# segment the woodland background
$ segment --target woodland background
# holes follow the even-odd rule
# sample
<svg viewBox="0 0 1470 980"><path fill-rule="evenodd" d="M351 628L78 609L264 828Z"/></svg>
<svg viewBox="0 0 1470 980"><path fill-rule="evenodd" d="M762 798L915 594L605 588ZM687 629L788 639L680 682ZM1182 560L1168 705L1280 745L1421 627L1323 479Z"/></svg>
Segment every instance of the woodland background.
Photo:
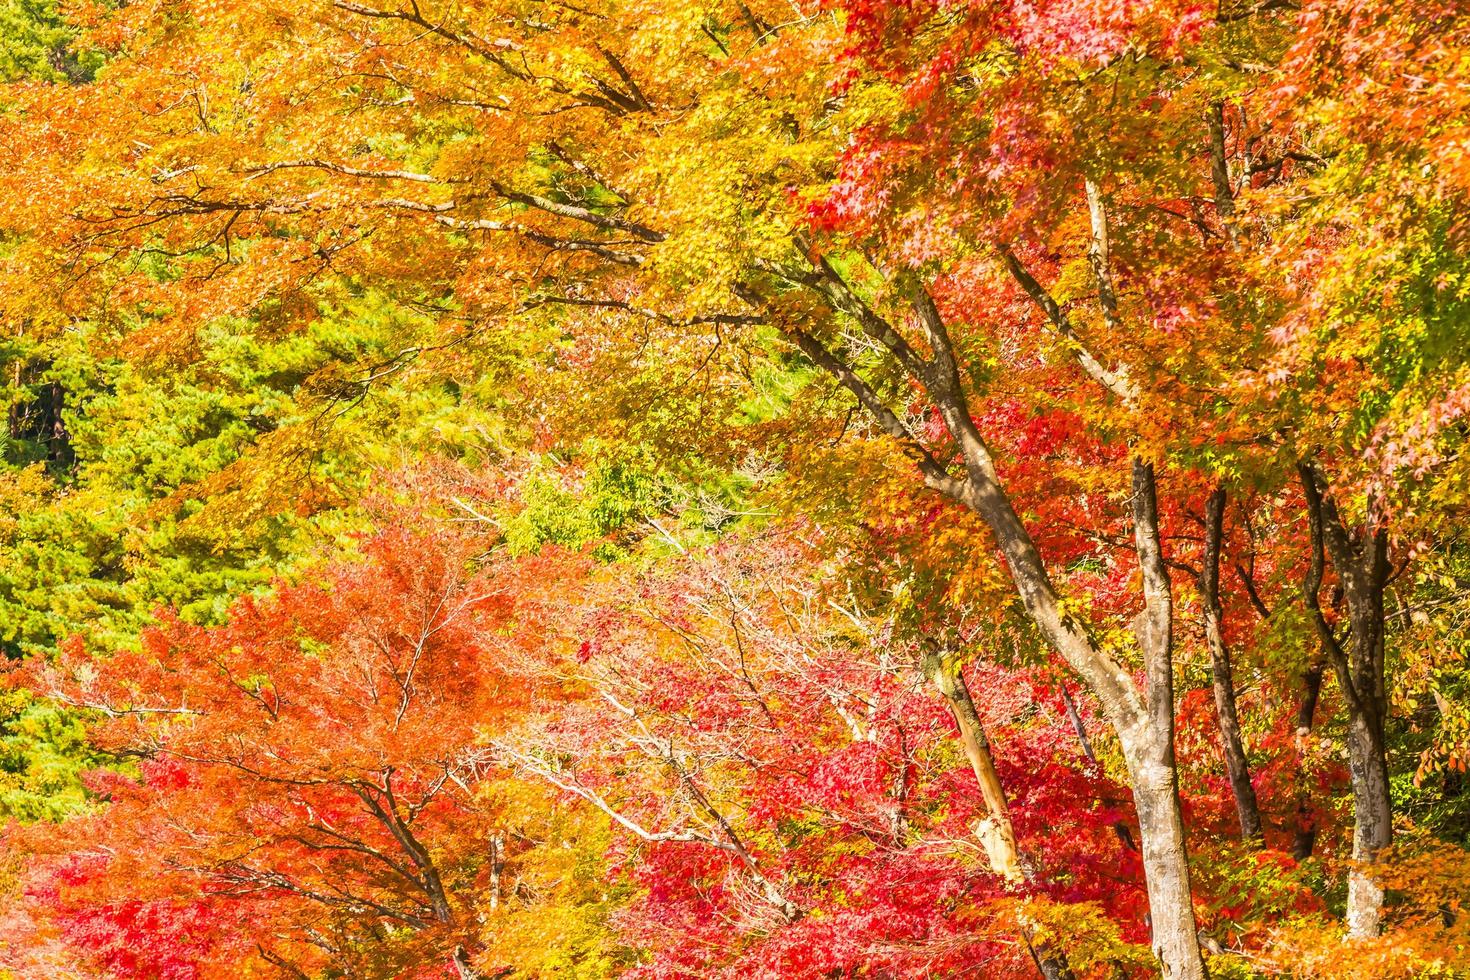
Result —
<svg viewBox="0 0 1470 980"><path fill-rule="evenodd" d="M417 978L1470 977L1470 565L1466 517L1470 491L1470 9L1450 0L0 0L0 377L7 411L0 471L0 801L0 977L23 978Z"/></svg>

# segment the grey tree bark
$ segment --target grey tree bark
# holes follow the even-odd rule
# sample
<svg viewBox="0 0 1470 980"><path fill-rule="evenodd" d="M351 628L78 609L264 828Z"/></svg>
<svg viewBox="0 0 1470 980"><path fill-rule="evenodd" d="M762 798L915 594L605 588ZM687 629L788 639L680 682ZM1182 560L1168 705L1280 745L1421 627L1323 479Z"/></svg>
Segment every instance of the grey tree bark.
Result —
<svg viewBox="0 0 1470 980"><path fill-rule="evenodd" d="M1098 760L1082 718L1067 687L1063 684L1060 689L1067 716L1076 734L1085 757L1096 765ZM1139 848L1127 823L1119 819L1112 824L1115 835L1126 850L1138 852ZM1114 801L1105 799L1104 803L1112 805Z"/></svg>
<svg viewBox="0 0 1470 980"><path fill-rule="evenodd" d="M1319 697L1324 665L1315 661L1304 670L1302 698L1299 703L1296 728L1297 773L1295 783L1296 828L1294 833L1291 853L1295 860L1301 861L1311 856L1315 847L1317 832L1317 823L1312 807L1312 793L1306 769L1306 741L1313 727L1316 707Z"/></svg>
<svg viewBox="0 0 1470 980"><path fill-rule="evenodd" d="M1296 771L1294 781L1295 816L1296 820L1291 851L1294 860L1301 861L1311 856L1315 847L1317 828L1307 756L1307 741L1314 726L1325 662L1322 657L1313 657L1307 664L1302 673L1295 730ZM1252 568L1237 562L1236 572L1250 602L1263 620L1270 621L1274 612L1261 597L1255 585ZM1316 611L1323 570L1319 552L1314 552L1314 559L1302 584L1302 589L1308 609Z"/></svg>
<svg viewBox="0 0 1470 980"><path fill-rule="evenodd" d="M1348 715L1349 764L1354 804L1353 870L1349 874L1347 921L1349 936L1370 937L1380 934L1383 889L1372 873L1371 864L1392 841L1392 811L1385 734L1388 711L1385 671L1386 626L1384 596L1390 575L1387 532L1370 498L1363 526L1349 531L1315 464L1307 462L1299 468L1308 510L1315 584L1320 585L1324 549L1337 574L1348 609L1350 628L1349 649L1345 649L1321 611L1315 588L1306 598L1341 688Z"/></svg>
<svg viewBox="0 0 1470 980"><path fill-rule="evenodd" d="M1202 603L1205 633L1211 660L1213 693L1216 709L1222 753L1237 813L1243 840L1260 842L1263 832L1257 797L1252 783L1238 715L1233 666L1229 647L1224 638L1222 605L1220 600L1219 573L1223 534L1226 494L1223 488L1216 488L1207 500L1205 518L1205 547L1197 582Z"/></svg>

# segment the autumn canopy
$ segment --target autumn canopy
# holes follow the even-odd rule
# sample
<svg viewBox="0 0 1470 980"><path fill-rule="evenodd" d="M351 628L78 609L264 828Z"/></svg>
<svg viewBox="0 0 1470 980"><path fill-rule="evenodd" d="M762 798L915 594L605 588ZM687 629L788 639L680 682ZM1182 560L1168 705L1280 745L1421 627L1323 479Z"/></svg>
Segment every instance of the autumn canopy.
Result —
<svg viewBox="0 0 1470 980"><path fill-rule="evenodd" d="M0 978L527 980L1470 977L1470 8L1442 0L0 0L0 383L8 409L0 466Z"/></svg>

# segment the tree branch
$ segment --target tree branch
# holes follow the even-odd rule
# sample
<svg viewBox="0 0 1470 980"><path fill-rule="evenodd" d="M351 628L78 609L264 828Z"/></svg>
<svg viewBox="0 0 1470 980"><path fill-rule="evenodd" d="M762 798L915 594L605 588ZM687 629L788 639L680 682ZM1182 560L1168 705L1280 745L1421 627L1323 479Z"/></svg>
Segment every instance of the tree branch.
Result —
<svg viewBox="0 0 1470 980"><path fill-rule="evenodd" d="M1090 352L1065 313L1051 296L1025 268L1009 245L1000 245L999 251L1009 271L1025 292L1046 315L1056 332L1070 348L1077 362L1088 376L1127 405L1136 401L1138 393L1123 371L1110 371Z"/></svg>

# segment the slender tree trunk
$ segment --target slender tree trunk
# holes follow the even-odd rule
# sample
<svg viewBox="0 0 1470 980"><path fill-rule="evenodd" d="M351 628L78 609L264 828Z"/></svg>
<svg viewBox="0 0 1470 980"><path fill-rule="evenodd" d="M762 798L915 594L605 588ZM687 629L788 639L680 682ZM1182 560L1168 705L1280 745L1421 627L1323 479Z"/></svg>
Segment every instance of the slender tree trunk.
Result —
<svg viewBox="0 0 1470 980"><path fill-rule="evenodd" d="M1133 462L1135 532L1144 584L1145 610L1139 618L1139 640L1147 675L1147 687L1142 697L1129 673L1103 653L1082 624L1064 610L1032 540L999 483L987 450L969 418L959 416L951 405L945 412L948 426L959 433L969 464L970 479L958 497L986 520L996 537L1024 607L1046 640L1087 682L1117 733L1129 769L1139 821L1142 854L1149 897L1153 948L1165 980L1204 980L1208 975L1201 955L1191 894L1189 861L1178 796L1174 750L1174 710L1171 588L1161 549L1153 468L1140 459Z"/></svg>
<svg viewBox="0 0 1470 980"><path fill-rule="evenodd" d="M493 834L489 840L490 863L490 886L489 907L493 911L499 908L502 888L502 877L505 865L504 846L504 840L501 834Z"/></svg>
<svg viewBox="0 0 1470 980"><path fill-rule="evenodd" d="M1219 597L1219 566L1226 496L1223 488L1216 488L1206 504L1206 548L1200 571L1199 584L1204 607L1205 632L1211 659L1213 693L1216 706L1222 751L1243 840L1259 842L1264 838L1257 797L1251 779L1239 723L1230 651L1223 634L1223 609ZM1211 174L1217 215L1225 229L1232 248L1239 244L1226 146L1223 105L1215 101L1207 112L1210 141Z"/></svg>
<svg viewBox="0 0 1470 980"><path fill-rule="evenodd" d="M1198 587L1202 602L1205 632L1212 665L1212 685L1223 757L1235 804L1243 840L1260 842L1263 832L1257 797L1253 786L1240 728L1230 651L1223 634L1223 610L1219 595L1219 569L1222 546L1226 494L1223 488L1216 488L1206 503L1205 548L1198 579Z"/></svg>
<svg viewBox="0 0 1470 980"><path fill-rule="evenodd" d="M479 974L471 965L468 954L463 946L455 946L451 958L459 980L480 980Z"/></svg>
<svg viewBox="0 0 1470 980"><path fill-rule="evenodd" d="M930 682L945 699L958 726L963 747L977 779L988 813L976 829L992 870L1014 883L1035 880L1035 872L1020 856L1007 801L982 723L967 686L957 669L948 669L937 649L926 644L923 660L923 669ZM1064 953L1049 942L1038 939L1034 926L1022 919L1022 936L1045 980L1076 980Z"/></svg>
<svg viewBox="0 0 1470 980"><path fill-rule="evenodd" d="M1353 788L1355 818L1353 856L1356 866L1350 874L1347 917L1349 934L1355 937L1370 937L1379 935L1384 892L1368 867L1392 841L1392 808L1386 752L1385 726L1388 704L1383 666L1385 622L1383 596L1387 579L1386 536L1370 532L1359 556L1363 566L1344 578L1353 627L1351 652L1345 676L1354 686L1348 729L1349 766ZM1335 564L1344 538L1330 528L1334 524L1341 529L1334 507L1324 507L1329 542L1339 539L1333 550Z"/></svg>
<svg viewBox="0 0 1470 980"><path fill-rule="evenodd" d="M1172 651L1172 591L1159 532L1155 475L1152 465L1137 457L1132 463L1133 519L1145 604L1137 629L1148 684L1142 696L1128 672L1101 651L1084 626L1064 610L1031 538L998 480L987 448L968 415L961 415L954 401L937 399L950 431L956 433L968 463L969 480L960 499L984 518L996 537L1024 607L1047 641L1088 683L1118 735L1130 773L1139 820L1142 853L1149 896L1153 945L1165 980L1205 980L1207 973L1200 950L1191 893L1189 863L1178 796L1174 751L1174 697ZM921 319L937 318L930 305L920 307ZM957 375L940 390L958 391ZM1105 256L1095 261L1105 267Z"/></svg>
<svg viewBox="0 0 1470 980"><path fill-rule="evenodd" d="M956 672L940 671L930 679L946 699L958 726L965 752L974 772L986 806L987 815L976 829L987 853L992 869L1014 883L1019 883L1026 879L1005 795L982 724L964 681Z"/></svg>
<svg viewBox="0 0 1470 980"><path fill-rule="evenodd" d="M1217 216L1223 225L1232 248L1239 244L1240 233L1236 226L1233 193L1231 185L1226 147L1223 106L1221 102L1214 102L1206 114L1210 137L1211 176L1214 189L1214 200Z"/></svg>
<svg viewBox="0 0 1470 980"><path fill-rule="evenodd" d="M1082 718L1065 684L1061 684L1060 689L1068 718L1077 736L1085 757L1095 765L1098 761ZM1126 850L1137 852L1139 848L1129 827L1124 821L1119 820L1111 824L1115 834ZM1104 803L1112 805L1113 800L1103 799Z"/></svg>
<svg viewBox="0 0 1470 980"><path fill-rule="evenodd" d="M1218 623L1207 624L1212 670L1212 686L1220 734L1221 748L1237 814L1242 840L1259 843L1264 836L1257 798L1251 779L1248 761L1243 744L1234 689L1233 669L1228 648L1221 639ZM1213 620L1213 616L1207 613L1207 619Z"/></svg>
<svg viewBox="0 0 1470 980"><path fill-rule="evenodd" d="M1313 806L1312 784L1308 774L1307 741L1313 728L1326 660L1320 657L1310 662L1302 673L1302 692L1298 707L1295 730L1295 763L1294 791L1296 824L1290 853L1296 861L1303 861L1313 853L1317 836L1317 821ZM1256 590L1251 571L1237 562L1235 569L1248 598L1263 620L1270 621L1274 615ZM1303 584L1309 610L1316 610L1317 594L1320 589L1322 569L1319 554Z"/></svg>
<svg viewBox="0 0 1470 980"><path fill-rule="evenodd" d="M1132 507L1135 539L1145 603L1137 628L1147 681L1143 695L1076 622L1057 608L1057 597L1032 542L1000 489L987 453L971 421L950 410L944 420L958 438L979 493L975 507L995 532L1024 604L1045 637L1089 684L1119 736L1134 790L1150 904L1153 948L1165 980L1203 980L1207 975L1200 949L1192 901L1188 857L1178 796L1174 751L1173 628L1172 590L1159 532L1156 477L1151 463L1136 456L1132 461ZM1045 313L1059 335L1073 345L1079 367L1126 406L1137 401L1138 391L1126 370L1109 370L1084 346L1064 310L1021 265L1012 251L1002 248L1002 256L1015 279ZM1110 234L1106 195L1090 179L1084 184L1093 234L1088 251L1104 318L1111 331L1122 329L1110 261ZM921 306L920 321L938 319ZM1002 497L994 503L986 495Z"/></svg>
<svg viewBox="0 0 1470 980"><path fill-rule="evenodd" d="M1348 734L1349 764L1354 802L1353 868L1349 874L1347 921L1349 935L1356 938L1377 936L1381 928L1382 886L1375 880L1370 865L1392 841L1392 808L1386 752L1385 730L1388 708L1385 674L1385 632L1384 595L1389 577L1387 532L1380 524L1373 499L1369 499L1364 527L1350 534L1332 498L1326 495L1315 465L1308 463L1299 467L1307 503L1313 553L1307 602L1342 689L1349 717ZM1324 551L1330 555L1348 605L1351 627L1350 650L1345 650L1323 615L1317 597Z"/></svg>
<svg viewBox="0 0 1470 980"><path fill-rule="evenodd" d="M1319 697L1324 665L1318 662L1309 665L1303 675L1303 694L1298 710L1296 729L1296 764L1295 787L1296 825L1291 852L1294 859L1300 861L1310 857L1314 849L1317 833L1316 819L1313 811L1310 782L1306 772L1306 741L1313 727L1316 707Z"/></svg>

